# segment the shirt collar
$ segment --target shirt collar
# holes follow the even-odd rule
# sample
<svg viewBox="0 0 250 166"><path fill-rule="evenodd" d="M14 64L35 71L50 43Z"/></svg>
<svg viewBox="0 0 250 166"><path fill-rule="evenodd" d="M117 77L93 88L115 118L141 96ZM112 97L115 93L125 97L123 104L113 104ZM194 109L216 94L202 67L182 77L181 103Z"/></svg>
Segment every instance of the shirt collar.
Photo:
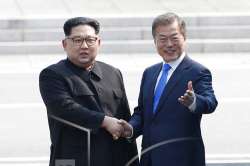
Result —
<svg viewBox="0 0 250 166"><path fill-rule="evenodd" d="M184 58L186 54L184 51L179 58L175 60L168 63L166 63L164 60L163 65L165 64L168 64L171 66L171 70L175 70L182 61Z"/></svg>

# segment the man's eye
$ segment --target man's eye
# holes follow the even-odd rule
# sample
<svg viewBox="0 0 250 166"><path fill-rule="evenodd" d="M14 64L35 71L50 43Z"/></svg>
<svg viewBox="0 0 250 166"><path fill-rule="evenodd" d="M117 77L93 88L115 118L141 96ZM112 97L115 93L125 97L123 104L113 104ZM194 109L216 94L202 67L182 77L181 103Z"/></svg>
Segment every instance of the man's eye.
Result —
<svg viewBox="0 0 250 166"><path fill-rule="evenodd" d="M92 43L96 41L96 39L94 38L89 38L85 40L88 41L86 42Z"/></svg>
<svg viewBox="0 0 250 166"><path fill-rule="evenodd" d="M73 39L74 43L81 43L82 41L80 38L78 39Z"/></svg>
<svg viewBox="0 0 250 166"><path fill-rule="evenodd" d="M179 38L177 37L175 38L173 38L172 41L177 42L179 41Z"/></svg>
<svg viewBox="0 0 250 166"><path fill-rule="evenodd" d="M161 41L166 41L168 39L163 38L161 39L159 40Z"/></svg>

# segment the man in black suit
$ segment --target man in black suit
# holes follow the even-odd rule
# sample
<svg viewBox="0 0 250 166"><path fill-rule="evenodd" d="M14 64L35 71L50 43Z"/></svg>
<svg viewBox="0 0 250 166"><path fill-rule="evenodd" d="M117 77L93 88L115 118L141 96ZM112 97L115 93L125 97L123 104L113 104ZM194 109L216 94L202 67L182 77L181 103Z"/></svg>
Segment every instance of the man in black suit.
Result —
<svg viewBox="0 0 250 166"><path fill-rule="evenodd" d="M64 27L65 38L62 42L63 47L67 55L67 59L63 60L44 69L40 74L39 82L41 95L46 106L48 115L52 115L84 127L91 130L91 166L124 166L133 156L137 155L137 150L135 142L131 143L124 138L119 138L122 132L123 128L118 119L130 120L130 112L122 78L121 72L117 69L107 64L95 60L101 43L100 37L98 36L100 27L98 22L94 19L83 17L70 18L65 22ZM57 161L66 160L73 160L76 166L82 166L87 165L87 136L84 132L54 120L48 117L51 140L51 145L50 166L54 166Z"/></svg>

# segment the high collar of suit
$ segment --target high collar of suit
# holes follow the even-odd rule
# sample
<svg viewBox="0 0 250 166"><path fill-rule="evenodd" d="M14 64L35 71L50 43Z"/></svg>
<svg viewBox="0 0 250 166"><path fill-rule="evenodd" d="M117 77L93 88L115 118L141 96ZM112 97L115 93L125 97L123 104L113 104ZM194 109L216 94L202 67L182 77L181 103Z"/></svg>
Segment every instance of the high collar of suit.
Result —
<svg viewBox="0 0 250 166"><path fill-rule="evenodd" d="M90 73L99 79L102 79L103 77L102 71L100 65L99 66L99 62L96 61L93 65L92 70L91 68Z"/></svg>
<svg viewBox="0 0 250 166"><path fill-rule="evenodd" d="M88 81L91 79L99 80L102 79L102 72L98 62L95 62L93 65L92 69L91 70L87 70L84 68L80 68L82 67L77 66L74 64L68 59L67 58L66 62L69 67L78 75L86 81Z"/></svg>

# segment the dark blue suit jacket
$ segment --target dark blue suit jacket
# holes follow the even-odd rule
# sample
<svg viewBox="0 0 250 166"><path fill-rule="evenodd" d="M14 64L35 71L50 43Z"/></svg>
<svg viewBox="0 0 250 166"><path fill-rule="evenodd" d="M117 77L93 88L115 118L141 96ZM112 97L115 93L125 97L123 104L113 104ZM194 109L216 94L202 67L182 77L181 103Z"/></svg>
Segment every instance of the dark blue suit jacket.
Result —
<svg viewBox="0 0 250 166"><path fill-rule="evenodd" d="M153 107L153 102L154 90L158 75L161 70L162 63L159 63L148 68L144 71L141 83L140 92L138 102L138 107L135 108L135 111L129 123L133 126L134 132L134 139L140 135L143 135L142 144L142 151L149 147L163 141L180 138L193 138L188 140L179 141L163 145L152 150L142 155L141 162L141 166L148 166L149 162L151 162L153 166L205 166L205 156L204 147L201 135L200 122L203 114L212 113L215 109L217 105L217 101L212 86L212 77L210 71L200 64L192 60L186 55L183 60L176 69L170 78L165 88L160 100L155 115L152 111ZM194 112L192 112L185 106L178 102L178 98L184 94L187 89L188 81L193 81L193 86L196 97L196 108Z"/></svg>

